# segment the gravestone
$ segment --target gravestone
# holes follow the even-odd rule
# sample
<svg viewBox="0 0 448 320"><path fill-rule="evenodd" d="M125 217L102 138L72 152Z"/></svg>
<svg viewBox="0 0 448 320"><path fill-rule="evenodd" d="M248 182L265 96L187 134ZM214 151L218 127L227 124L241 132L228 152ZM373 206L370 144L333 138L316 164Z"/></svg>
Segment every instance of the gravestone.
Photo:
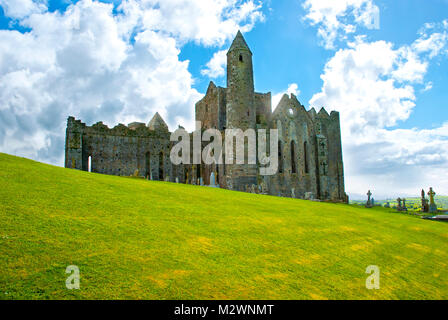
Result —
<svg viewBox="0 0 448 320"><path fill-rule="evenodd" d="M390 203L391 202L387 201L384 207L386 208L390 208Z"/></svg>
<svg viewBox="0 0 448 320"><path fill-rule="evenodd" d="M201 176L200 181L200 185L203 186L204 186L203 178Z"/></svg>
<svg viewBox="0 0 448 320"><path fill-rule="evenodd" d="M295 188L292 188L291 190L291 194L292 198L295 198Z"/></svg>
<svg viewBox="0 0 448 320"><path fill-rule="evenodd" d="M424 188L423 190L422 188L421 195L421 211L424 212L428 212L429 210L429 206L428 199L426 199L425 194Z"/></svg>
<svg viewBox="0 0 448 320"><path fill-rule="evenodd" d="M367 208L371 208L372 206L371 200L371 196L372 194L370 190L369 189L367 193L368 199L365 206Z"/></svg>
<svg viewBox="0 0 448 320"><path fill-rule="evenodd" d="M429 212L432 213L437 212L437 205L435 204L434 197L436 194L433 190L433 189L431 186L430 189L428 193L429 198L430 196L429 203Z"/></svg>
<svg viewBox="0 0 448 320"><path fill-rule="evenodd" d="M403 203L401 211L402 210L403 211L407 211L406 203L406 199L404 197L402 200Z"/></svg>
<svg viewBox="0 0 448 320"><path fill-rule="evenodd" d="M305 192L305 200L313 200L314 198L314 194L311 192Z"/></svg>
<svg viewBox="0 0 448 320"><path fill-rule="evenodd" d="M397 204L398 202L397 210L400 211L402 210L402 206L401 203L402 199L401 198L397 198Z"/></svg>
<svg viewBox="0 0 448 320"><path fill-rule="evenodd" d="M262 194L268 194L268 191L266 182L263 180L261 184L261 188L262 190L261 189Z"/></svg>
<svg viewBox="0 0 448 320"><path fill-rule="evenodd" d="M372 197L371 202L372 208L375 204L373 203L375 203L374 198L373 199Z"/></svg>
<svg viewBox="0 0 448 320"><path fill-rule="evenodd" d="M252 184L251 187L251 193L256 193L256 188L254 184Z"/></svg>
<svg viewBox="0 0 448 320"><path fill-rule="evenodd" d="M175 182L178 183L179 183L179 179L180 178L176 177Z"/></svg>
<svg viewBox="0 0 448 320"><path fill-rule="evenodd" d="M215 178L215 174L213 170L210 175L210 185L208 186L213 187L219 187L216 184Z"/></svg>

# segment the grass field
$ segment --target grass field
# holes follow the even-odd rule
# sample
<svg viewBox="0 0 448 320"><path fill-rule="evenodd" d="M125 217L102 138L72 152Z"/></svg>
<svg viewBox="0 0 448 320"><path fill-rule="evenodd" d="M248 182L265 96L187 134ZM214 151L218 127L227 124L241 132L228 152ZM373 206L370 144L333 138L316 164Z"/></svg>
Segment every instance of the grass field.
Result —
<svg viewBox="0 0 448 320"><path fill-rule="evenodd" d="M341 204L331 204L235 192L212 188L103 175L56 167L0 153L0 299L7 299L448 299L448 224L424 220L379 208L369 209ZM67 265L78 265L81 275L80 290L68 290L65 286ZM381 273L379 290L366 290L366 267L370 265L378 265Z"/></svg>

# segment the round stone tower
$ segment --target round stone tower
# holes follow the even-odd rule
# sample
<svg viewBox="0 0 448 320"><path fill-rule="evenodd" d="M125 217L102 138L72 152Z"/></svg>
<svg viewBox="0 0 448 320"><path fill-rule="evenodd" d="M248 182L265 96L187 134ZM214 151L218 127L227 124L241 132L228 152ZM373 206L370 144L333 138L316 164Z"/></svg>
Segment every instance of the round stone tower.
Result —
<svg viewBox="0 0 448 320"><path fill-rule="evenodd" d="M256 122L256 112L254 104L254 82L253 77L252 54L243 37L239 30L227 54L227 93L226 116L226 128L238 128L244 130L251 128L255 128Z"/></svg>
<svg viewBox="0 0 448 320"><path fill-rule="evenodd" d="M226 106L226 129L240 129L243 131L256 128L256 111L254 99L254 87L252 57L252 53L249 48L240 31L239 30L227 54L227 83ZM227 185L230 189L244 191L257 184L257 164L248 164L248 139L244 139L245 164L232 164L226 165L226 175ZM234 144L233 152L234 156L236 150Z"/></svg>

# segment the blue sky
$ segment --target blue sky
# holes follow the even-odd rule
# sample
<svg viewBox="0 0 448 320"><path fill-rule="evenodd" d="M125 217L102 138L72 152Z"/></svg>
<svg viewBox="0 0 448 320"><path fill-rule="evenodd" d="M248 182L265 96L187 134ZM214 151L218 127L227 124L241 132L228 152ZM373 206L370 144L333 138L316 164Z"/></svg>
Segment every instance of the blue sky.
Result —
<svg viewBox="0 0 448 320"><path fill-rule="evenodd" d="M300 89L300 99L303 104L307 105L313 94L319 91L322 85L320 76L325 64L334 54L334 50L327 50L319 45L315 27L310 26L302 19L306 14L301 1L270 1L263 9L266 21L255 26L253 30L244 36L254 54L254 69L256 90L264 92L281 92L291 83L298 82ZM448 18L448 1L442 0L431 0L427 2L418 0L376 1L381 10L379 30L371 30L365 29L362 33L367 35L371 41L381 40L390 41L398 46L412 43L417 37L418 32L426 22L441 21ZM434 84L430 92L416 92L418 105L413 112L409 119L401 123L396 127L403 128L426 128L439 126L448 119L448 92L447 88L448 80L448 62L446 58L437 59L430 67L424 79ZM216 48L204 48L193 43L188 43L182 50L179 58L191 60L189 69L197 80L195 87L201 92L205 92L210 79L206 76L202 76L200 71L211 58ZM221 86L225 86L226 80L224 76L214 81ZM423 84L417 88L424 89Z"/></svg>
<svg viewBox="0 0 448 320"><path fill-rule="evenodd" d="M369 188L379 197L418 195L418 190L432 186L440 193L448 194L448 91L448 0L337 0L293 0L271 1L241 0L206 1L196 0L138 0L118 1L0 0L0 151L18 155L57 165L63 165L65 120L71 114L89 124L102 120L110 126L135 121L147 122L157 110L173 130L179 123L192 130L194 104L205 92L210 80L225 87L225 53L238 29L242 30L253 53L256 91L273 93L274 101L284 93L295 93L305 106L339 111L341 115L347 192L354 198L362 198Z"/></svg>

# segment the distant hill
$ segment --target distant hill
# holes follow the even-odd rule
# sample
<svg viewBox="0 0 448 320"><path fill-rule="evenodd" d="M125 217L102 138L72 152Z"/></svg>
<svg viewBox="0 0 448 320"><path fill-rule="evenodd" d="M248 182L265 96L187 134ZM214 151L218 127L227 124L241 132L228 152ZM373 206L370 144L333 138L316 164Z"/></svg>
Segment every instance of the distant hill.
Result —
<svg viewBox="0 0 448 320"><path fill-rule="evenodd" d="M355 205L333 204L267 196L196 186L104 175L56 167L0 153L0 299L283 299L448 299L448 224L424 220L382 208L366 209ZM67 265L79 266L81 279L79 290L68 290L65 286ZM366 267L377 264L381 273L379 290L366 290Z"/></svg>

